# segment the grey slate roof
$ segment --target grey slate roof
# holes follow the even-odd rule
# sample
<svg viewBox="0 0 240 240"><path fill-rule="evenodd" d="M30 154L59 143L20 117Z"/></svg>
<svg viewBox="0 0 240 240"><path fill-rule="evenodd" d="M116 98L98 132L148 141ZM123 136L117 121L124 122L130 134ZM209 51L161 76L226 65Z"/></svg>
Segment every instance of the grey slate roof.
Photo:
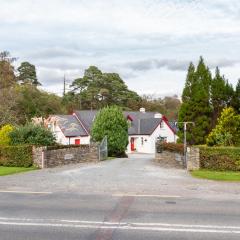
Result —
<svg viewBox="0 0 240 240"><path fill-rule="evenodd" d="M77 119L72 115L57 115L55 116L58 124L63 133L66 137L71 137L84 136L88 135Z"/></svg>
<svg viewBox="0 0 240 240"><path fill-rule="evenodd" d="M125 117L130 116L133 121L131 122L131 126L128 130L129 135L150 135L160 123L162 119L158 118L154 118L155 113L153 112L144 112L146 113L139 112L127 111L125 112L124 113ZM76 111L74 112L87 130L89 132L90 132L94 119L98 111L94 110L93 111L87 110L83 110L81 111Z"/></svg>
<svg viewBox="0 0 240 240"><path fill-rule="evenodd" d="M79 120L80 120L88 132L90 132L94 119L98 111L96 110L83 110L79 111L76 111L74 112Z"/></svg>

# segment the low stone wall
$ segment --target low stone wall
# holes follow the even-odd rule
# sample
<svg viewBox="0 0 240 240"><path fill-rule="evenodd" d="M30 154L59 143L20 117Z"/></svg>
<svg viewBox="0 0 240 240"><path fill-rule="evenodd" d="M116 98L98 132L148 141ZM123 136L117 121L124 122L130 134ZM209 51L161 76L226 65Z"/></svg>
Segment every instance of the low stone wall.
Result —
<svg viewBox="0 0 240 240"><path fill-rule="evenodd" d="M156 161L167 167L184 168L184 158L183 154L181 154L169 151L164 150L160 153L156 152L155 157ZM188 147L187 150L187 165L186 167L188 171L197 170L200 168L200 161L199 148L193 147Z"/></svg>
<svg viewBox="0 0 240 240"><path fill-rule="evenodd" d="M34 165L38 166L40 168L50 168L63 165L80 163L87 162L98 162L99 160L99 149L98 145L81 145L77 147L69 147L58 149L48 149L45 147L33 148L33 159Z"/></svg>
<svg viewBox="0 0 240 240"><path fill-rule="evenodd" d="M160 153L156 153L155 156L155 160L163 166L169 168L173 168L171 167L178 168L183 168L183 155L176 153L168 151L163 151Z"/></svg>

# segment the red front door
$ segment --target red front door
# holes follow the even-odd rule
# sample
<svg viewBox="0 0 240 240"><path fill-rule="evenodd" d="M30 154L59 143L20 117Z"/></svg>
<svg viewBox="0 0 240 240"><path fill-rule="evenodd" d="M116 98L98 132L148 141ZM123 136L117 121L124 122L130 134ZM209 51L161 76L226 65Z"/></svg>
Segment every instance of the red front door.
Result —
<svg viewBox="0 0 240 240"><path fill-rule="evenodd" d="M135 150L134 139L135 138L131 138L131 142L130 140L131 144L131 151L134 151Z"/></svg>
<svg viewBox="0 0 240 240"><path fill-rule="evenodd" d="M75 145L80 145L80 139L75 139Z"/></svg>

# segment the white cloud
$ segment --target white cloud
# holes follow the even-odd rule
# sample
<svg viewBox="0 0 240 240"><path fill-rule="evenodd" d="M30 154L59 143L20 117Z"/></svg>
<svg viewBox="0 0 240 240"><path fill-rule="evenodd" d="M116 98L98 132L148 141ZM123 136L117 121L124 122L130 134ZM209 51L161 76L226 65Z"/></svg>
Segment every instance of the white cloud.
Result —
<svg viewBox="0 0 240 240"><path fill-rule="evenodd" d="M236 0L131 0L50 0L14 0L8 1L0 0L0 28L1 50L8 50L15 56L19 57L19 62L28 60L38 67L39 79L43 82L45 87L57 92L62 91L60 81L65 73L71 78L77 77L88 65L96 65L104 71L111 71L120 72L131 88L141 92L157 92L161 93L175 91L179 94L184 83L185 75L185 70L190 61L197 61L200 55L204 56L211 68L220 65L223 73L229 74L229 80L234 84L238 77L237 68L239 61L240 44L239 40L240 34L240 1Z"/></svg>

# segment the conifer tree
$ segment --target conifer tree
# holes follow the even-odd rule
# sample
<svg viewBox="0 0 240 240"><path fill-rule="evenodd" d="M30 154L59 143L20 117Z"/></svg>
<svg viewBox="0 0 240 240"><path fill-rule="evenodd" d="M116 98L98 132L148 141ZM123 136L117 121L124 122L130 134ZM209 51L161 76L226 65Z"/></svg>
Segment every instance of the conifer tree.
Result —
<svg viewBox="0 0 240 240"><path fill-rule="evenodd" d="M226 81L224 77L220 75L220 71L218 67L217 67L215 71L215 76L212 81L211 88L211 103L213 108L212 121L212 127L215 127L217 119L220 115L221 112L223 108L227 106L228 98L227 94L228 90L227 82Z"/></svg>
<svg viewBox="0 0 240 240"><path fill-rule="evenodd" d="M34 65L33 65L28 62L22 62L20 66L21 67L18 67L19 74L18 79L20 81L24 84L28 84L36 86L39 85L41 85L38 80L37 77L36 73L36 69Z"/></svg>
<svg viewBox="0 0 240 240"><path fill-rule="evenodd" d="M210 70L206 66L202 57L201 56L196 70L194 72L194 65L190 64L186 81L185 87L183 91L182 98L183 103L180 109L178 122L188 121L195 122L195 126L191 126L189 125L187 137L189 143L194 144L201 144L205 143L205 139L210 131L211 123L211 117L212 109L210 103L210 88L212 80ZM181 140L183 133L180 127L179 136Z"/></svg>
<svg viewBox="0 0 240 240"><path fill-rule="evenodd" d="M235 107L233 108L237 111L236 112L240 114L240 79L239 79L237 84L236 87L234 94L234 97L232 103L232 107Z"/></svg>

